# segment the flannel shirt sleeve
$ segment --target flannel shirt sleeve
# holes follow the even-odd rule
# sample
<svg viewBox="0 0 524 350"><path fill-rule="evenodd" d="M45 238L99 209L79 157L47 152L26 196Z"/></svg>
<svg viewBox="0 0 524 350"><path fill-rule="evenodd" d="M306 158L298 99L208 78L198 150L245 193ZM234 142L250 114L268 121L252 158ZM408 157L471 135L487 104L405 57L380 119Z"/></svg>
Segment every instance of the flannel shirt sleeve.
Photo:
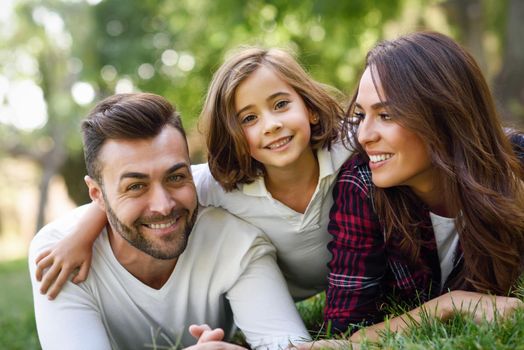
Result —
<svg viewBox="0 0 524 350"><path fill-rule="evenodd" d="M342 168L333 191L334 203L330 213L330 221L328 229L333 238L327 246L333 256L329 263L328 288L326 294L325 321L330 322L332 329L339 332L356 331L353 325L360 324L367 325L382 321L383 313L379 310L383 296L381 283L386 271L385 244L381 226L375 213L369 191L371 184L371 175L367 166L359 167L355 160L349 160Z"/></svg>

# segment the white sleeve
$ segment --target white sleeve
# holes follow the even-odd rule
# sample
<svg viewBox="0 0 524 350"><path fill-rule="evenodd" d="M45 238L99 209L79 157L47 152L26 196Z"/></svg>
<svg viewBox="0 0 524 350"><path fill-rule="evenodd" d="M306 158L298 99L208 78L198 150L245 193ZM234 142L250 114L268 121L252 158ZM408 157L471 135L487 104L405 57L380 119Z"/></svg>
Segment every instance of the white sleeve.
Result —
<svg viewBox="0 0 524 350"><path fill-rule="evenodd" d="M241 276L227 294L233 312L235 323L243 332L247 341L253 349L284 349L292 343L301 343L311 339L297 311L290 295L285 281L275 261L274 250L265 239L257 237L242 263L246 265Z"/></svg>
<svg viewBox="0 0 524 350"><path fill-rule="evenodd" d="M97 306L92 297L84 288L69 281L65 284L62 290L55 300L51 301L39 292L40 282L36 281L35 275L36 265L34 261L39 252L52 245L49 243L45 244L39 232L31 244L29 259L29 267L33 293L36 324L40 342L42 349L58 349L93 350L91 349L110 350L111 346Z"/></svg>
<svg viewBox="0 0 524 350"><path fill-rule="evenodd" d="M199 203L204 206L209 206L220 207L222 203L224 197L226 193L219 183L215 179L212 175L207 162L202 164L194 165L191 166L192 175L196 187Z"/></svg>

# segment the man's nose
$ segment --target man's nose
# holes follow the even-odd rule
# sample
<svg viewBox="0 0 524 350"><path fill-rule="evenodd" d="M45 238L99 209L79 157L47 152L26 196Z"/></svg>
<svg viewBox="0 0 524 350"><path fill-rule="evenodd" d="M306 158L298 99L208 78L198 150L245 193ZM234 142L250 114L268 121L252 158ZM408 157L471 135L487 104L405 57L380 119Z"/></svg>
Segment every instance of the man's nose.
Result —
<svg viewBox="0 0 524 350"><path fill-rule="evenodd" d="M158 213L162 215L166 215L170 214L173 209L176 205L176 202L173 196L164 186L160 185L156 185L151 188L150 202L149 206L151 211Z"/></svg>

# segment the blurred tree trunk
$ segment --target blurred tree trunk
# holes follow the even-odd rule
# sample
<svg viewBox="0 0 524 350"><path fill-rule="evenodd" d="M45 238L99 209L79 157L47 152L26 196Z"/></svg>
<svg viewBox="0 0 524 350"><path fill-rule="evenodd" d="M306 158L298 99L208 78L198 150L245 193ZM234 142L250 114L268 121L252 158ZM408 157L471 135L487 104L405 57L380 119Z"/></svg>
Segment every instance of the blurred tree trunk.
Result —
<svg viewBox="0 0 524 350"><path fill-rule="evenodd" d="M443 4L444 9L452 22L458 29L457 37L458 41L464 45L477 61L482 71L486 72L486 62L483 44L483 40L485 29L485 25L484 12L482 4L482 0L449 0Z"/></svg>
<svg viewBox="0 0 524 350"><path fill-rule="evenodd" d="M63 134L55 132L56 137L53 137L54 145L48 152L39 157L38 162L42 168L42 173L39 185L39 196L38 209L35 234L45 225L45 210L48 199L50 181L58 172L58 171L64 163L67 156L67 152L65 148Z"/></svg>
<svg viewBox="0 0 524 350"><path fill-rule="evenodd" d="M505 35L503 39L504 45L502 69L495 79L494 86L494 91L500 106L499 106L503 119L514 124L524 125L524 40L523 36L524 32L524 1L520 0L510 0L508 8Z"/></svg>

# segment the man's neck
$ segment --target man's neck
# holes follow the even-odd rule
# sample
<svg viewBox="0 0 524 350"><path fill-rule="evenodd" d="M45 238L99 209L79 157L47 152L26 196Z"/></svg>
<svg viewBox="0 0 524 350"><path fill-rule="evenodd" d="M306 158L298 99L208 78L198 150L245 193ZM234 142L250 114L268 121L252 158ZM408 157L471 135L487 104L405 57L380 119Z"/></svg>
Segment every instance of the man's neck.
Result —
<svg viewBox="0 0 524 350"><path fill-rule="evenodd" d="M107 228L110 245L113 252L118 262L136 278L148 286L155 289L160 289L167 281L171 275L177 263L177 258L165 260L155 258L134 247L120 235L114 232L108 224Z"/></svg>

